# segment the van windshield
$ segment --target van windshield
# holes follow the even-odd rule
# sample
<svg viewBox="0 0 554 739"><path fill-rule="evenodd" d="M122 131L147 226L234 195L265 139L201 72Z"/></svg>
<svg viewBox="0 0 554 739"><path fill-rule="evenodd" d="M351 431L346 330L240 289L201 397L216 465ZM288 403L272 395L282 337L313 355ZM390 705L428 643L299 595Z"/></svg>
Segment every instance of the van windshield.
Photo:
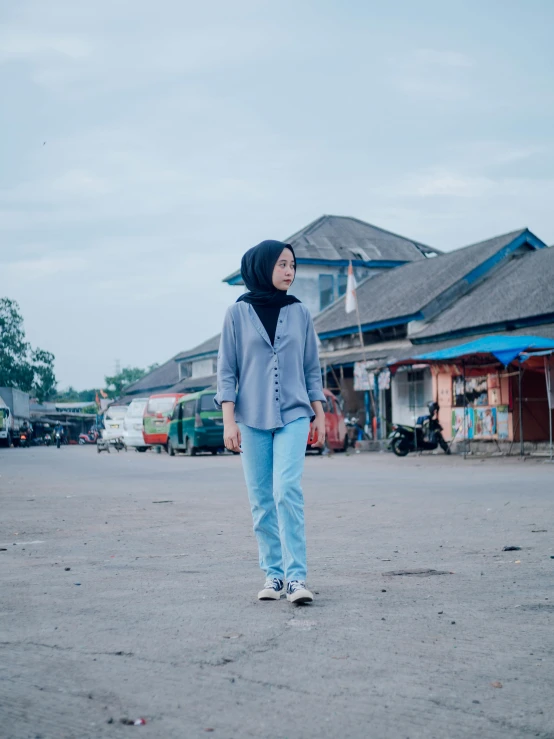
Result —
<svg viewBox="0 0 554 739"><path fill-rule="evenodd" d="M110 419L120 419L124 418L127 412L127 406L114 406L106 410L105 418Z"/></svg>
<svg viewBox="0 0 554 739"><path fill-rule="evenodd" d="M144 400L145 401L133 401L129 407L127 414L127 416L131 418L135 418L142 417L146 406L148 401Z"/></svg>
<svg viewBox="0 0 554 739"><path fill-rule="evenodd" d="M200 412L207 411L216 411L216 408L214 404L215 393L211 394L207 394L200 397Z"/></svg>
<svg viewBox="0 0 554 739"><path fill-rule="evenodd" d="M171 396L172 397L166 397L152 398L148 401L147 412L150 413L166 413L172 410L175 402L175 397Z"/></svg>

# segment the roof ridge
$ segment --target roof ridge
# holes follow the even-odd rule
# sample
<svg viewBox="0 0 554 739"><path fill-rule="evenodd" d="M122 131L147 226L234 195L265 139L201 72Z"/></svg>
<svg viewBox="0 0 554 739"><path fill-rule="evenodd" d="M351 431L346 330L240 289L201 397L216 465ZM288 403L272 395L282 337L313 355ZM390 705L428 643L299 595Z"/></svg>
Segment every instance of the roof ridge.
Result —
<svg viewBox="0 0 554 739"><path fill-rule="evenodd" d="M530 232L528 226L523 228L497 235L493 237L469 244L462 246L456 248L442 254L446 255L458 252L477 246L487 243L494 240L503 238L510 237L514 238L526 232Z"/></svg>
<svg viewBox="0 0 554 739"><path fill-rule="evenodd" d="M376 225L353 216L333 216L331 217L343 218L347 218L356 222L370 227L376 230L402 239L410 243L415 245L417 244L431 250L435 251L439 253L444 253L439 250L426 244L404 236L395 232L383 228Z"/></svg>
<svg viewBox="0 0 554 739"><path fill-rule="evenodd" d="M303 233L305 234L312 231L315 226L321 222L323 222L329 217L324 214L315 219L291 235L291 236L287 237L286 241L291 241L299 234Z"/></svg>

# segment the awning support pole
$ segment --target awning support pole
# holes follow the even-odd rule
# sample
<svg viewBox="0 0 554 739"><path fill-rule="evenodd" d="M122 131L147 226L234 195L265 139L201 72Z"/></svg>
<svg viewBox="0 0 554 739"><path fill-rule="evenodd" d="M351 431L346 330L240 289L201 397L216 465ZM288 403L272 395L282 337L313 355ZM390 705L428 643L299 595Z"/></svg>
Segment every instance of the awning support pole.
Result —
<svg viewBox="0 0 554 739"><path fill-rule="evenodd" d="M519 422L520 444L520 456L524 456L524 445L523 428L522 405L522 376L521 363L519 363L518 381L519 397L518 401L519 415Z"/></svg>
<svg viewBox="0 0 554 739"><path fill-rule="evenodd" d="M467 457L467 449L468 439L466 438L467 428L467 419L466 417L467 413L466 390L466 382L465 361L462 361L463 379L463 450L464 448L463 455L464 461Z"/></svg>
<svg viewBox="0 0 554 739"><path fill-rule="evenodd" d="M552 422L553 408L551 402L552 396L552 392L550 371L549 362L547 362L547 358L545 355L544 360L545 377L547 394L547 402L549 414L549 440L550 462L553 462L553 426Z"/></svg>

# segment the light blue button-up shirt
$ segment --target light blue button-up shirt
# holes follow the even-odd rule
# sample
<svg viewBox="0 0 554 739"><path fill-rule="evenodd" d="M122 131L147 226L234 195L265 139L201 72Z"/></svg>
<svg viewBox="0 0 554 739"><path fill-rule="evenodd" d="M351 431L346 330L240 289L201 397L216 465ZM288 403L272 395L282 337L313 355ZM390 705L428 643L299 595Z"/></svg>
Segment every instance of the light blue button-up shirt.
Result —
<svg viewBox="0 0 554 739"><path fill-rule="evenodd" d="M242 301L232 305L227 311L224 322L218 356L216 407L221 410L221 403L228 401L235 402L235 420L253 428L268 430L281 427L301 417L315 418L310 402L326 400L323 391L316 335L310 313L303 303L295 303L281 307L273 346L263 325L254 308L247 302Z"/></svg>

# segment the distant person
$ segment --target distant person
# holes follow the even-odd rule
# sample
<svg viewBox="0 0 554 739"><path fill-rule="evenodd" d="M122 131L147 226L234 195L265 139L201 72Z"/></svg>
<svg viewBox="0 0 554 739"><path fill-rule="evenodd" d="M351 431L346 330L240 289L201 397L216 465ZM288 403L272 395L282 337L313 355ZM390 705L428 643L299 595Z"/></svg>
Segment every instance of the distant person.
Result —
<svg viewBox="0 0 554 739"><path fill-rule="evenodd" d="M295 603L312 602L313 596L306 586L307 572L303 493L301 485L306 449L311 421L315 447L323 447L325 442L325 417L322 403L324 399L316 336L309 311L296 297L286 294L296 276L296 260L292 246L276 241L265 241L246 252L241 261L241 274L248 290L227 311L223 326L218 359L218 387L215 403L223 412L225 445L228 450L242 453L242 461L259 551L259 562L267 580L258 595L259 600L277 600L286 592L288 600Z"/></svg>

